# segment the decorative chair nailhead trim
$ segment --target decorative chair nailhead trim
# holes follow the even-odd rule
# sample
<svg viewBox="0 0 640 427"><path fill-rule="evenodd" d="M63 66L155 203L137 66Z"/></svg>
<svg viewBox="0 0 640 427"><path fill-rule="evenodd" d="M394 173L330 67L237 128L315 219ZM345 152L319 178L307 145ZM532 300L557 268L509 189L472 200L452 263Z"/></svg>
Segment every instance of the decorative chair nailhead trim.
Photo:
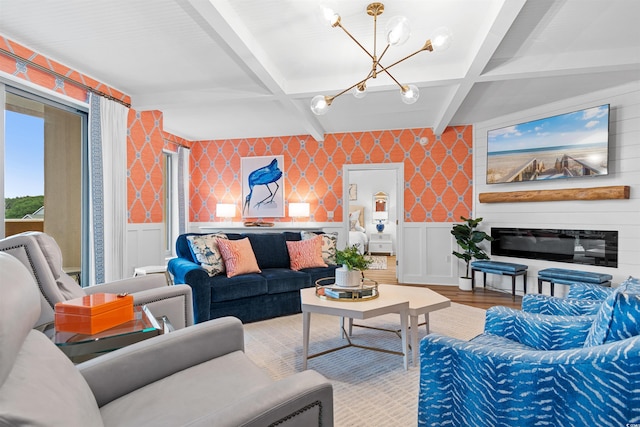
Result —
<svg viewBox="0 0 640 427"><path fill-rule="evenodd" d="M288 415L273 423L268 426L271 427L277 426L285 422L290 420L306 411L311 409L316 406L320 407L319 408L318 421L318 425L322 426L322 403L318 400L313 402L298 410L293 413Z"/></svg>

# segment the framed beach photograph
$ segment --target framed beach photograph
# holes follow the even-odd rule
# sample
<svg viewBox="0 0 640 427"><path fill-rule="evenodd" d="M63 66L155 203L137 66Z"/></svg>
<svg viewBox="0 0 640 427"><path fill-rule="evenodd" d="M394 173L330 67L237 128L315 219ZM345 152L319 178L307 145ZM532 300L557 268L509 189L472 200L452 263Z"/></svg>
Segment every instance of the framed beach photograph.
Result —
<svg viewBox="0 0 640 427"><path fill-rule="evenodd" d="M279 154L274 156L246 157L241 158L242 202L242 218L273 218L284 217L284 156Z"/></svg>
<svg viewBox="0 0 640 427"><path fill-rule="evenodd" d="M488 131L487 138L487 184L562 179L579 177L608 175L609 125L609 104L594 107Z"/></svg>

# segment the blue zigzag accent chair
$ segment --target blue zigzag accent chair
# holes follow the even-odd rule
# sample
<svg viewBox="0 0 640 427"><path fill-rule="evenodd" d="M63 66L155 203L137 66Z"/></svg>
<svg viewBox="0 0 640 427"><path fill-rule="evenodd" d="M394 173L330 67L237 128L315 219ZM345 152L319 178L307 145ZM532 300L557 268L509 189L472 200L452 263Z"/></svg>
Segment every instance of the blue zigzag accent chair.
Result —
<svg viewBox="0 0 640 427"><path fill-rule="evenodd" d="M529 294L524 296L522 302L522 310L526 312L551 315L595 315L598 311L603 301L616 289L595 284L581 283L571 284L568 293L566 297L558 297L539 294Z"/></svg>
<svg viewBox="0 0 640 427"><path fill-rule="evenodd" d="M418 426L621 426L640 423L640 281L630 278L613 291L601 304L596 315L568 316L551 316L498 307L487 310L485 332L469 342L435 334L427 335L420 343L421 360L418 417Z"/></svg>
<svg viewBox="0 0 640 427"><path fill-rule="evenodd" d="M616 290L616 288L601 286L603 285L584 283L575 283L570 286L567 298L572 299L595 300L604 300ZM632 276L628 280L633 280Z"/></svg>

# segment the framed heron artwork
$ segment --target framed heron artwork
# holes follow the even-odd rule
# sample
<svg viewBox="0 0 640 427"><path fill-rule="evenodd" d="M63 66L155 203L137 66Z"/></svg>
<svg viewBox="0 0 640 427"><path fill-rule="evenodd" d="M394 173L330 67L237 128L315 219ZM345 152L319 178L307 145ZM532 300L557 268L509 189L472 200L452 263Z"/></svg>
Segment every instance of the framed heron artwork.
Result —
<svg viewBox="0 0 640 427"><path fill-rule="evenodd" d="M243 202L242 217L245 218L284 217L284 155L277 155L275 156L241 157L242 197Z"/></svg>

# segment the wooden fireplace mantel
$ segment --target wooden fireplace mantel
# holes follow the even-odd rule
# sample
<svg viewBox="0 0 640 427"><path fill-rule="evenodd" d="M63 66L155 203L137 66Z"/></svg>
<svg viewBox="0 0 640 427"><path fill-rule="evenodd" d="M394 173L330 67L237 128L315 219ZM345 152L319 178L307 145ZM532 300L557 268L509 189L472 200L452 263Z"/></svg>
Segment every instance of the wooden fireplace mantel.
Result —
<svg viewBox="0 0 640 427"><path fill-rule="evenodd" d="M605 187L577 188L553 190L518 191L508 192L501 192L479 193L479 199L480 203L502 203L525 202L559 201L576 200L594 200L617 199L630 199L630 186L607 186Z"/></svg>

